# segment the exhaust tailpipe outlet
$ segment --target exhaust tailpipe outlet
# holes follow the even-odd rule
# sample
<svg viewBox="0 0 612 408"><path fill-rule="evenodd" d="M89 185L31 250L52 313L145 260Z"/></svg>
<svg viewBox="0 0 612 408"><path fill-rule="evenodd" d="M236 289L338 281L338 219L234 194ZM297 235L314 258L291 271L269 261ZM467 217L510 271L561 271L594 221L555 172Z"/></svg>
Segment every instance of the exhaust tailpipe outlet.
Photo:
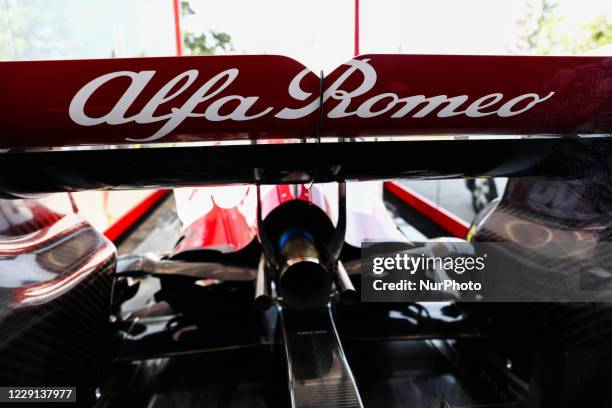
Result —
<svg viewBox="0 0 612 408"><path fill-rule="evenodd" d="M324 307L329 303L332 283L332 276L321 260L319 252L316 247L313 236L307 231L303 229L290 229L281 235L279 242L281 267L278 278L280 294L285 304L296 310L312 310Z"/></svg>

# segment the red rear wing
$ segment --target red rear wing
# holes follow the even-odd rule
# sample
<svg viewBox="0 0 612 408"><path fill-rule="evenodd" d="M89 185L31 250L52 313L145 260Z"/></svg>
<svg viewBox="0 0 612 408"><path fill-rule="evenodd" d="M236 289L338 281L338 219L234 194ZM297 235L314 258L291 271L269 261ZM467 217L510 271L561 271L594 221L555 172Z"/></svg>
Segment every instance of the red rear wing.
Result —
<svg viewBox="0 0 612 408"><path fill-rule="evenodd" d="M108 188L118 186L163 185L208 182L243 182L258 178L251 170L273 169L269 182L289 182L327 173L321 166L338 168L330 177L381 177L432 174L491 174L491 168L470 170L465 156L464 170L438 163L440 147L397 144L405 136L460 135L608 135L612 128L612 57L554 57L394 55L363 55L348 62L322 78L290 58L279 56L235 56L184 57L0 63L0 147L5 152L0 159L1 171L7 171L9 165L21 170L34 155L48 164L36 170L53 172L50 189ZM127 174L110 182L77 165L79 160L102 160L82 165L115 166L128 159L131 173L136 166L148 167L146 160L176 159L197 146L201 158L193 168L169 166L165 175L133 177ZM393 136L394 142L381 142L372 153L388 153L403 164L379 173L370 163L355 164L355 172L343 174L341 159L335 159L333 155L367 153L371 147L331 147L341 141L370 140L369 136ZM202 152L205 146L231 161L250 158L249 177L237 177ZM112 153L59 152L49 148L71 148L83 146L115 147ZM295 169L275 159L279 154L316 155L310 161L302 157ZM44 185L27 187L12 177L7 181L0 180L6 190L39 190ZM409 158L416 149L432 164L416 168ZM164 151L145 153L125 152L146 143ZM480 144L484 154L499 154L491 143ZM193 142L209 142L226 145L226 150ZM327 142L314 147L297 142L313 140ZM514 142L506 141L505 149L525 149ZM62 162L67 156L74 160L74 167ZM498 168L504 156L488 165ZM548 142L547 155L553 144L570 142ZM170 142L177 150L168 153ZM195 150L188 154L196 161ZM271 144L285 147L260 147ZM476 144L461 149L470 151ZM375 159L367 155L360 159Z"/></svg>
<svg viewBox="0 0 612 408"><path fill-rule="evenodd" d="M2 128L0 148L16 148L168 142L219 141L228 140L340 136L464 134L603 134L612 130L612 57L561 57L366 55L354 59L336 69L323 80L295 60L279 56L226 56L23 62L0 62L0 121ZM318 111L322 99L323 111Z"/></svg>

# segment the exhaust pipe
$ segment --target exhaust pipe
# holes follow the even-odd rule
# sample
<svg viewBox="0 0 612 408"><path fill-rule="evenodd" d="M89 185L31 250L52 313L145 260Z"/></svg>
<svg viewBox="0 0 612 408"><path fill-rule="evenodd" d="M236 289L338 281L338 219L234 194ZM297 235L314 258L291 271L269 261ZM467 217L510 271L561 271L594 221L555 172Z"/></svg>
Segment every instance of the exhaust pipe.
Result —
<svg viewBox="0 0 612 408"><path fill-rule="evenodd" d="M284 302L290 307L297 310L310 310L324 307L329 303L332 281L331 274L324 265L315 244L313 236L307 231L303 229L290 229L281 235L279 242L281 266L278 277L280 294Z"/></svg>

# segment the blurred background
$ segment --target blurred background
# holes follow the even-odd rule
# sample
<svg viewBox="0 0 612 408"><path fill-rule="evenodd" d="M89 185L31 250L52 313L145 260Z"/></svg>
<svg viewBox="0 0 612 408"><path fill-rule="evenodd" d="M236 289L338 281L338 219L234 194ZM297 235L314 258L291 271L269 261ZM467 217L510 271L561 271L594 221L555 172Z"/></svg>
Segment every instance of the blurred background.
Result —
<svg viewBox="0 0 612 408"><path fill-rule="evenodd" d="M64 59L227 54L280 54L289 56L303 63L315 72L329 72L358 53L570 55L612 55L612 5L609 1L593 0L312 0L306 2L272 0L0 0L0 60ZM469 222L479 208L503 192L505 179L473 180L405 181L406 186ZM86 192L73 194L80 210L94 226L104 231L136 205L151 195L152 191L126 191L122 192ZM356 28L356 4L360 21Z"/></svg>
<svg viewBox="0 0 612 408"><path fill-rule="evenodd" d="M608 1L592 0L360 0L360 53L510 54L577 55L609 44L612 40L612 4ZM5 60L130 57L176 55L175 41L174 0L0 0L0 59ZM355 0L311 0L307 2L280 0L177 0L181 17L180 24L187 54L261 53L266 54L282 54L293 57L316 71L329 71L354 55L354 16Z"/></svg>

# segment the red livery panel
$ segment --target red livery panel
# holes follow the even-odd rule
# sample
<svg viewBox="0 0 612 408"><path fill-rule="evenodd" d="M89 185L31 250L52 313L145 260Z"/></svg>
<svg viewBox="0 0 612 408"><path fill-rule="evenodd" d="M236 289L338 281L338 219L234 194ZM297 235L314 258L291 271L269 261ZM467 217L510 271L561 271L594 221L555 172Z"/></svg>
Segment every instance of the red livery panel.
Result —
<svg viewBox="0 0 612 408"><path fill-rule="evenodd" d="M612 57L439 56L427 55L364 55L349 61L322 79L301 64L287 57L267 56L227 56L23 62L0 62L0 121L2 125L0 148L54 147L89 145L160 143L339 136L458 134L606 134L612 127Z"/></svg>

